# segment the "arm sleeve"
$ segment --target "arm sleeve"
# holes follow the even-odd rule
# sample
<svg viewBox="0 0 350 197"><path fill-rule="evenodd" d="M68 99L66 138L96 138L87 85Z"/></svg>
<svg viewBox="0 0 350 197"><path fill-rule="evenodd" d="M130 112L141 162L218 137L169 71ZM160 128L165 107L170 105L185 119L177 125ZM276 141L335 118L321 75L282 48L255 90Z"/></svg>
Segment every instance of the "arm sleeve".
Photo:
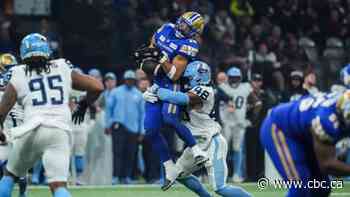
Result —
<svg viewBox="0 0 350 197"><path fill-rule="evenodd" d="M230 97L234 97L236 95L233 95L232 89L229 85L224 83L225 84L222 84L218 86L226 95Z"/></svg>
<svg viewBox="0 0 350 197"><path fill-rule="evenodd" d="M185 93L183 93L179 91L175 92L164 88L160 88L157 93L157 97L158 96L160 100L169 102L175 104L183 105L187 105L188 104L190 100L189 96Z"/></svg>

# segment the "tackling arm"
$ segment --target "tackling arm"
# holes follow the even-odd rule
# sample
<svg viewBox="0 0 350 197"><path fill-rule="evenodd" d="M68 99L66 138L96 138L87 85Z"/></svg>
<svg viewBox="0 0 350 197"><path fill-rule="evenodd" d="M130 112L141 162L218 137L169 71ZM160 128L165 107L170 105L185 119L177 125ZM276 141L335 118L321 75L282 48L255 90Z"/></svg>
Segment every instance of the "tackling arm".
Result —
<svg viewBox="0 0 350 197"><path fill-rule="evenodd" d="M157 97L158 96L160 100L169 102L174 104L185 105L189 105L194 106L202 103L202 102L201 98L197 95L191 92L185 93L179 91L177 92L172 91L167 89L161 88L160 88L157 93Z"/></svg>

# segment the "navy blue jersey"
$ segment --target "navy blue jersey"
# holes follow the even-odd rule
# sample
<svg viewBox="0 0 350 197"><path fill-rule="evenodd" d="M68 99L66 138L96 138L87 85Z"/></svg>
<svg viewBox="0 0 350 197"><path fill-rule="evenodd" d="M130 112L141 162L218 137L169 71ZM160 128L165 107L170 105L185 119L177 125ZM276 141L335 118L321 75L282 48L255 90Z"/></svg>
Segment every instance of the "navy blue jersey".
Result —
<svg viewBox="0 0 350 197"><path fill-rule="evenodd" d="M336 109L336 104L337 98L341 95L334 93L316 97L310 96L304 97L296 101L291 102L279 105L277 107L273 108L270 115L273 121L285 134L287 136L306 142L311 142L312 137L311 134L312 129L318 138L323 141L334 144L342 138L347 135L344 128L340 126L340 122L338 119Z"/></svg>
<svg viewBox="0 0 350 197"><path fill-rule="evenodd" d="M185 57L189 62L193 60L196 56L199 50L199 47L198 42L192 39L187 38L183 38L180 36L178 34L174 24L170 23L167 23L158 29L154 36L155 45L161 50L161 51L166 52L170 59L171 60L178 55Z"/></svg>

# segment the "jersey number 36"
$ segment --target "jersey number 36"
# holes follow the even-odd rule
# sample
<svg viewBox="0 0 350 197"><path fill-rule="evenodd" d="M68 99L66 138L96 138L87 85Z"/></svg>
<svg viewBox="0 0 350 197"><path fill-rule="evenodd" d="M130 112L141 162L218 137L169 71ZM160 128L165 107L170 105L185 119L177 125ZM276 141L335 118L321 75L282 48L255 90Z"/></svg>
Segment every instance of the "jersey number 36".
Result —
<svg viewBox="0 0 350 197"><path fill-rule="evenodd" d="M39 92L39 94L36 94L37 97L32 99L32 102L33 106L45 105L49 102L53 105L58 105L63 104L64 97L63 92L62 79L60 75L56 75L52 76L48 76L47 78L42 78L32 79L29 83L29 87L31 92L36 93L34 92ZM47 88L43 80L47 80L48 87ZM58 92L58 97L57 95ZM54 95L56 96L51 96Z"/></svg>

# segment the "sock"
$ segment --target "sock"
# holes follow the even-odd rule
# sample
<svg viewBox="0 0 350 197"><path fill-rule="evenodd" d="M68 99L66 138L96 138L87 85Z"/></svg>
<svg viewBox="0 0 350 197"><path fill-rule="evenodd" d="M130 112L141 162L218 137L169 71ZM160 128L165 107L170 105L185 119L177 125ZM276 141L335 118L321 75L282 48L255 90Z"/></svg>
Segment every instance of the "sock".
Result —
<svg viewBox="0 0 350 197"><path fill-rule="evenodd" d="M196 145L196 141L191 132L184 124L182 124L180 120L174 115L167 114L163 114L163 118L164 122L174 127L177 134L180 138L180 139L184 141L187 146L192 147L195 145Z"/></svg>
<svg viewBox="0 0 350 197"><path fill-rule="evenodd" d="M59 189L58 187L54 193L54 197L71 197L71 196L67 189L63 187L60 187Z"/></svg>
<svg viewBox="0 0 350 197"><path fill-rule="evenodd" d="M209 193L195 176L192 175L185 178L178 179L179 182L195 193L199 196L202 197L211 197L210 193Z"/></svg>
<svg viewBox="0 0 350 197"><path fill-rule="evenodd" d="M27 186L27 178L25 177L21 177L18 182L19 187L19 191L20 195L23 194L25 194Z"/></svg>
<svg viewBox="0 0 350 197"><path fill-rule="evenodd" d="M220 189L215 191L217 194L223 197L230 197L234 196L245 197L252 197L249 193L242 188L233 186L226 185L226 186Z"/></svg>
<svg viewBox="0 0 350 197"><path fill-rule="evenodd" d="M12 177L8 176L4 176L0 181L0 191L1 197L11 197L11 195L14 185L14 179Z"/></svg>
<svg viewBox="0 0 350 197"><path fill-rule="evenodd" d="M239 175L237 176L242 177L242 152L240 151L234 151L233 157L234 167L234 175Z"/></svg>
<svg viewBox="0 0 350 197"><path fill-rule="evenodd" d="M75 156L75 165L77 176L79 176L83 173L85 165L85 161L83 156L77 156L79 155Z"/></svg>
<svg viewBox="0 0 350 197"><path fill-rule="evenodd" d="M162 163L171 159L170 152L166 141L162 135L161 134L159 129L150 129L146 131L146 135L147 139L151 142L153 151L154 151L157 153L158 153L161 163Z"/></svg>
<svg viewBox="0 0 350 197"><path fill-rule="evenodd" d="M40 175L42 168L42 161L40 160L36 162L33 168L32 179L32 183L35 184L39 184L40 180Z"/></svg>

